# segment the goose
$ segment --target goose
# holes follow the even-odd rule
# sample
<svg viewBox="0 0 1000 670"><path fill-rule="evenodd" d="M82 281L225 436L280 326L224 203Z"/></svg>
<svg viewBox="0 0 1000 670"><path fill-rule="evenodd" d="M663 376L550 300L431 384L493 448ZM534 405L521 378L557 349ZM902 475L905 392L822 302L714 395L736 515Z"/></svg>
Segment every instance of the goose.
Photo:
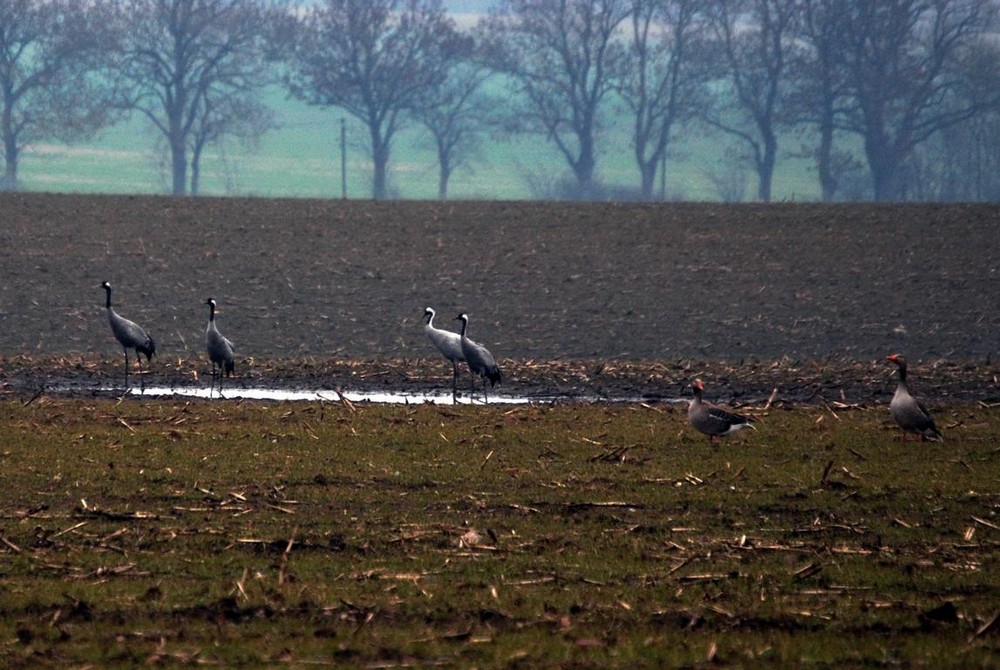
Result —
<svg viewBox="0 0 1000 670"><path fill-rule="evenodd" d="M223 377L227 377L233 374L235 366L233 344L218 331L215 322L217 303L212 297L205 302L210 308L209 320L206 330L206 348L212 364L212 384L210 388L210 396L215 381L217 367L219 378L219 389L220 397Z"/></svg>
<svg viewBox="0 0 1000 670"><path fill-rule="evenodd" d="M691 426L709 437L710 442L716 438L729 435L745 428L757 429L751 424L749 418L702 401L703 383L700 379L695 379L691 386L695 397L690 401L688 411L688 421Z"/></svg>
<svg viewBox="0 0 1000 670"><path fill-rule="evenodd" d="M466 360L462 351L461 336L457 333L434 327L433 322L436 312L430 307L426 307L424 313L425 320L424 331L428 338L446 359L451 362L453 370L453 403L457 401L457 385L459 374L458 364Z"/></svg>
<svg viewBox="0 0 1000 670"><path fill-rule="evenodd" d="M101 286L106 292L106 307L113 335L123 348L125 356L125 390L128 391L128 375L129 369L128 350L133 348L136 352L136 359L140 372L141 389L144 390L140 354L145 354L148 363L155 354L155 344L151 337L137 324L118 315L114 310L111 303L112 287L108 281L104 281Z"/></svg>
<svg viewBox="0 0 1000 670"><path fill-rule="evenodd" d="M484 401L488 403L488 398L485 383L485 379L489 380L493 387L502 380L502 375L492 354L483 346L468 338L467 331L469 317L463 312L454 319L463 321L460 338L462 353L472 374L472 394L474 394L475 382L475 377L478 376L484 379L483 385Z"/></svg>
<svg viewBox="0 0 1000 670"><path fill-rule="evenodd" d="M907 433L915 432L924 440L943 440L942 435L936 427L934 420L924 405L910 393L906 380L907 372L907 362L900 354L890 354L886 359L897 366L899 375L897 386L889 407L891 415L903 432L904 440Z"/></svg>

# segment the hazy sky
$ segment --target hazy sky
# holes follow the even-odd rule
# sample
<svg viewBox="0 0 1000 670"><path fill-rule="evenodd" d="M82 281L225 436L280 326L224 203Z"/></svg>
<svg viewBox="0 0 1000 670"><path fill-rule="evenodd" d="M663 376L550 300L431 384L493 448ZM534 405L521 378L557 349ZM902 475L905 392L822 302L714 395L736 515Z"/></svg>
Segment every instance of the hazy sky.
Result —
<svg viewBox="0 0 1000 670"><path fill-rule="evenodd" d="M458 13L471 12L486 12L491 3L491 0L444 0L443 4L447 10Z"/></svg>

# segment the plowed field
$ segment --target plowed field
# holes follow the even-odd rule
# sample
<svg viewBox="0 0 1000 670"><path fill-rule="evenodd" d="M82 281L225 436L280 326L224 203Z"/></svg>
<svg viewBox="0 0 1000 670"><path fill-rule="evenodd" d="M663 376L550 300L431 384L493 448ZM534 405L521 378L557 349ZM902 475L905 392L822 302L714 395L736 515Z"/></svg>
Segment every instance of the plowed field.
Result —
<svg viewBox="0 0 1000 670"><path fill-rule="evenodd" d="M344 383L327 377L360 360L374 367L370 374L353 376L384 384L449 382L449 371L421 331L423 307L438 309L438 327L457 328L452 318L461 310L470 313L470 335L490 348L506 370L507 388L672 394L697 372L738 395L741 384L760 394L779 384L809 398L817 376L828 389L885 394L885 355L894 350L909 356L914 374L953 395L994 393L992 358L1000 336L1000 207L988 205L773 204L765 205L478 202L384 202L3 194L0 198L0 348L8 379L32 387L31 375L80 377L120 372L121 351L111 337L103 308L102 280L113 283L116 310L143 325L157 341L159 361L150 374L183 378L208 371L202 347L208 296L220 303L219 329L237 344L242 383Z"/></svg>

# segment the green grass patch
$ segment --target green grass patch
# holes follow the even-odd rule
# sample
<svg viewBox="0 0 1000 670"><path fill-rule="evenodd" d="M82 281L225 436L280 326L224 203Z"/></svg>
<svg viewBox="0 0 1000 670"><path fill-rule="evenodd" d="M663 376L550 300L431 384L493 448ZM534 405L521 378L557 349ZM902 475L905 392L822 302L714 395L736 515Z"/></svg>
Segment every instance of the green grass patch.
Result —
<svg viewBox="0 0 1000 670"><path fill-rule="evenodd" d="M146 662L371 666L556 667L689 666L712 662L739 665L911 665L974 667L1000 664L995 623L1000 604L1000 410L962 405L938 413L946 443L902 442L882 410L772 409L753 433L713 445L687 428L682 408L632 405L498 406L368 406L41 398L31 403L1 402L0 646L11 667L72 664L129 667Z"/></svg>

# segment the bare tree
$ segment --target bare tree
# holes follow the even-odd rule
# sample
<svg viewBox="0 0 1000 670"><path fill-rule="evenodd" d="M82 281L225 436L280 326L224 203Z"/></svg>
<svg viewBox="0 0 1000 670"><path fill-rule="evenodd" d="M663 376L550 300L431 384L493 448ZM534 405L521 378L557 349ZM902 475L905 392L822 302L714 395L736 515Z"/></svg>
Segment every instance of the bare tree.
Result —
<svg viewBox="0 0 1000 670"><path fill-rule="evenodd" d="M517 130L543 133L554 142L572 170L581 196L593 194L597 158L596 136L601 124L601 106L614 89L611 75L615 60L622 57L623 49L616 42L618 28L629 15L630 0L501 0L484 25L485 34L491 36L490 65L509 76L526 103L525 107L516 111L511 126Z"/></svg>
<svg viewBox="0 0 1000 670"><path fill-rule="evenodd" d="M961 201L972 200L1000 200L1000 47L990 34L964 50L959 67L966 82L958 94L981 109L974 116L938 131L915 149L906 169L907 196L927 200Z"/></svg>
<svg viewBox="0 0 1000 670"><path fill-rule="evenodd" d="M500 105L499 101L483 93L483 87L492 74L488 69L470 59L455 61L440 84L425 91L421 101L413 113L427 128L433 137L439 168L438 199L447 199L449 181L453 171L462 165L477 150L482 134L494 123L495 111Z"/></svg>
<svg viewBox="0 0 1000 670"><path fill-rule="evenodd" d="M702 12L703 0L633 0L627 56L620 61L620 68L615 77L616 89L633 115L633 140L635 155L641 178L642 198L652 199L657 170L664 161L673 133L678 125L695 118L706 103L705 85L707 78L705 43L705 17Z"/></svg>
<svg viewBox="0 0 1000 670"><path fill-rule="evenodd" d="M844 54L844 45L849 38L846 34L847 24L844 20L850 0L804 0L799 28L804 47L799 58L792 62L790 77L793 91L789 98L789 105L795 121L814 129L819 134L814 146L804 147L804 154L815 160L823 201L829 201L836 197L839 183L843 175L858 163L850 152L837 148L838 131L849 100Z"/></svg>
<svg viewBox="0 0 1000 670"><path fill-rule="evenodd" d="M312 104L340 107L363 122L369 134L374 171L373 195L377 200L386 197L387 173L392 142L406 119L407 112L416 106L423 91L439 84L444 75L440 64L448 62L447 52L458 48L462 41L438 0L327 0L305 14L300 24L300 34L287 84L295 96Z"/></svg>
<svg viewBox="0 0 1000 670"><path fill-rule="evenodd" d="M7 0L0 3L0 132L3 142L4 171L0 183L0 189L16 189L18 185L18 166L23 147L43 139L59 139L69 141L82 138L112 121L116 91L106 55L114 48L111 34L106 29L111 23L112 5L98 1L84 3L71 0Z"/></svg>
<svg viewBox="0 0 1000 670"><path fill-rule="evenodd" d="M260 0L128 0L124 3L125 21L122 25L122 73L131 86L130 106L142 113L163 136L170 152L172 192L179 196L189 192L189 168L191 177L190 192L197 193L202 153L205 145L226 135L260 132L262 124L247 124L247 118L265 119L267 115L258 99L262 90L276 79L270 61L274 32L282 17L276 6Z"/></svg>
<svg viewBox="0 0 1000 670"><path fill-rule="evenodd" d="M762 201L771 201L773 177L778 155L778 130L785 121L786 72L792 47L799 0L714 0L714 28L725 70L724 79L729 89L719 98L728 101L722 107L707 114L705 118L711 125L736 137L749 152L758 177L757 198Z"/></svg>
<svg viewBox="0 0 1000 670"><path fill-rule="evenodd" d="M208 146L215 145L222 146L226 138L232 138L244 144L255 146L260 137L268 130L276 126L273 112L253 99L243 95L219 96L208 95L205 99L198 118L192 126L190 145L191 153L190 195L197 195L200 189L201 167L201 159L204 151Z"/></svg>
<svg viewBox="0 0 1000 670"><path fill-rule="evenodd" d="M916 147L936 133L970 118L984 106L983 98L960 95L967 78L961 66L963 52L995 25L996 7L988 0L858 0L850 3L844 18L847 22L845 58L854 103L846 117L846 127L863 138L865 155L871 175L875 200L905 197L905 162Z"/></svg>

